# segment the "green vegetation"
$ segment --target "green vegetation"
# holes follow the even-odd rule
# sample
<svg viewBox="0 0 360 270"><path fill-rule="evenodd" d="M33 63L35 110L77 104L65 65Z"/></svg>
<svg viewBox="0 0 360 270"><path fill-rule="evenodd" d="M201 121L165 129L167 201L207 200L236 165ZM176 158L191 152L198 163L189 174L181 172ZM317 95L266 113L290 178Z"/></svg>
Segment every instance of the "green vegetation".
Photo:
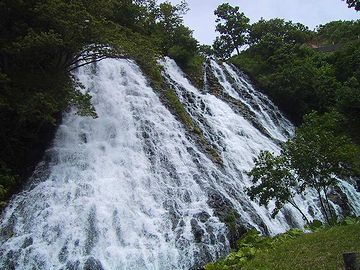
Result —
<svg viewBox="0 0 360 270"><path fill-rule="evenodd" d="M189 115L173 90L170 89L165 93L166 99L169 103L170 107L174 109L176 114L188 130L193 131L197 131L198 129L195 125L190 115Z"/></svg>
<svg viewBox="0 0 360 270"><path fill-rule="evenodd" d="M223 59L230 57L232 53L235 49L239 55L240 48L246 43L246 36L249 25L249 20L244 14L239 12L239 7L233 7L226 3L221 5L216 9L214 13L217 17L216 22L216 30L221 34L216 39L213 46L217 56Z"/></svg>
<svg viewBox="0 0 360 270"><path fill-rule="evenodd" d="M226 10L231 10L231 18L235 18L235 22L223 19L222 13L215 11L219 21L223 22L218 39L222 40L220 47L217 40L213 46L216 55L222 58L228 58L236 50L230 34L224 35L223 30L231 34L233 30L241 34L242 44L246 44L247 48L229 59L229 61L248 73L257 83L260 88L299 126L302 122L304 116L312 111L317 111L321 113L327 112L335 109L345 116L343 126L351 137L358 142L360 129L360 92L359 87L360 77L360 40L358 34L360 30L360 21L335 21L318 27L315 31L311 31L305 26L299 23L287 22L281 19L261 20L250 25L246 24L246 16L237 9L226 4ZM217 9L224 10L223 4Z"/></svg>
<svg viewBox="0 0 360 270"><path fill-rule="evenodd" d="M231 58L230 61L247 72L270 97L296 124L301 124L304 116L314 110L323 113L335 109L344 114L344 127L354 139L358 138L357 134L360 130L360 122L358 122L360 111L359 87L357 88L360 78L358 55L360 51L360 42L358 34L360 27L360 21L352 22L333 22L319 27L316 32L309 31L305 26L284 21L280 19L274 19L267 21L261 20L251 26L248 36L249 48L238 55Z"/></svg>
<svg viewBox="0 0 360 270"><path fill-rule="evenodd" d="M260 205L267 205L270 200L275 200L276 204L273 216L276 215L285 203L289 203L299 210L305 219L307 220L305 215L301 211L294 201L294 194L301 194L309 188L316 190L325 217L328 223L336 217L329 201L329 195L331 188L337 185L340 178L349 177L359 175L360 171L360 151L359 147L351 142L350 138L341 133L341 116L337 111L320 115L313 113L306 115L304 122L297 130L295 136L286 142L280 155L276 156L267 151L261 152L259 156L255 159L255 166L249 173L252 179L254 185L248 189L248 194L251 199L259 198Z"/></svg>
<svg viewBox="0 0 360 270"><path fill-rule="evenodd" d="M360 224L358 219L351 218L347 218L342 224L330 227L317 227L314 233L304 233L300 230L294 229L273 238L262 236L255 230L251 230L239 240L238 250L229 254L226 258L215 263L208 264L205 268L207 270L216 270L247 269L268 270L273 269L282 270L313 269L311 270L339 269L343 269L343 261L342 254L345 252L360 252L359 239L360 241Z"/></svg>
<svg viewBox="0 0 360 270"><path fill-rule="evenodd" d="M54 128L61 118L61 112L70 106L77 106L79 114L91 117L97 117L91 102L91 98L70 73L79 66L93 63L108 57L123 57L135 59L146 74L150 77L152 85L159 90L165 88L160 68L157 64L157 59L164 54L174 58L183 69L201 85L202 58L199 54L198 43L192 36L192 31L183 25L182 15L188 10L184 1L175 6L167 2L158 4L156 0L77 0L73 1L61 0L42 0L20 1L5 0L0 3L1 22L0 27L0 146L0 204L3 205L10 195L20 188L23 180L32 171L33 167L41 156L47 141L51 140ZM186 120L181 109L176 109L182 119ZM169 94L165 98L172 98Z"/></svg>

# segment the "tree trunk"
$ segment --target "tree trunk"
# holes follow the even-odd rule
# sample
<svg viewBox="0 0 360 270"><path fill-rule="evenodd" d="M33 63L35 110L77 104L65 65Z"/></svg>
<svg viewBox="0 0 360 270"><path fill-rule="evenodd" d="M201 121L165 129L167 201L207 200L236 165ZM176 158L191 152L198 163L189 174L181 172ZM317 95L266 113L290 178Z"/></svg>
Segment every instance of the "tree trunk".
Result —
<svg viewBox="0 0 360 270"><path fill-rule="evenodd" d="M321 194L321 190L317 188L317 190L316 188L318 194L321 206L324 212L325 217L328 224L330 223L330 222L327 211L324 204Z"/></svg>
<svg viewBox="0 0 360 270"><path fill-rule="evenodd" d="M303 218L306 222L308 225L310 222L306 216L297 205L295 202L290 200L289 203L296 209L300 212Z"/></svg>
<svg viewBox="0 0 360 270"><path fill-rule="evenodd" d="M326 202L330 216L330 219L334 219L332 218L336 217L336 216L335 212L334 214L331 207L329 197L328 199L327 191L326 187L323 187L323 189L325 196Z"/></svg>

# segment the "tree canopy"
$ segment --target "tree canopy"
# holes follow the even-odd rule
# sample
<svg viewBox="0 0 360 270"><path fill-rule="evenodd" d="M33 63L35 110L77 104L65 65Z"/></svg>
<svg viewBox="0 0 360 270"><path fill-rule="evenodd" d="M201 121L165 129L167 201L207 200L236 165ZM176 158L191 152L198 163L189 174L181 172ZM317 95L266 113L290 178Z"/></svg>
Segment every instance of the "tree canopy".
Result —
<svg viewBox="0 0 360 270"><path fill-rule="evenodd" d="M266 151L261 153L255 160L255 166L249 173L255 186L248 188L248 194L251 199L258 198L261 205L267 205L270 199L275 199L276 205L274 212L275 215L283 206L286 202L292 205L300 211L294 200L295 194L301 194L307 189L311 188L316 190L325 218L329 223L334 214L328 196L332 187L336 186L340 178L344 179L348 177L360 175L360 151L359 147L351 142L350 138L339 132L342 117L338 112L334 111L321 115L314 112L309 114L305 117L304 124L297 129L296 135L285 144L281 153L279 156L275 156L271 153Z"/></svg>
<svg viewBox="0 0 360 270"><path fill-rule="evenodd" d="M220 56L224 57L230 55L235 49L239 55L241 46L245 45L246 41L249 24L249 19L245 15L245 14L239 11L239 7L233 7L227 3L221 5L216 9L214 13L217 17L215 22L217 22L216 29L220 34L216 41L214 45L215 49L220 49ZM225 52L225 54L221 54L221 52Z"/></svg>

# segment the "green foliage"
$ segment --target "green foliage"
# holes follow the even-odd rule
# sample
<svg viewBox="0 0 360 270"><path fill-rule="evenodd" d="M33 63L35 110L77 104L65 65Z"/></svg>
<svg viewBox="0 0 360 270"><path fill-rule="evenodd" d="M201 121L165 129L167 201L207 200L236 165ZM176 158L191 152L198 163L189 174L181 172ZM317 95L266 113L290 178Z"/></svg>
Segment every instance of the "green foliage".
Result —
<svg viewBox="0 0 360 270"><path fill-rule="evenodd" d="M178 26L174 31L174 36L171 40L171 46L168 50L168 55L175 58L173 59L178 63L181 68L186 68L191 59L196 55L198 43L192 36L192 32L189 28L182 26Z"/></svg>
<svg viewBox="0 0 360 270"><path fill-rule="evenodd" d="M275 209L273 215L276 215L285 203L289 203L302 213L303 217L307 219L294 202L293 198L296 193L300 194L308 188L316 189L322 209L328 223L335 217L329 202L328 195L331 188L337 185L338 179L353 176L359 175L360 169L360 151L359 147L351 142L350 138L340 132L340 127L342 120L342 116L335 111L321 115L314 112L305 116L303 125L298 128L294 137L286 142L280 155L275 156L268 152L261 152L259 156L255 160L255 166L249 173L255 185L248 189L248 194L251 199L259 198L260 205L267 205L271 199L275 199Z"/></svg>
<svg viewBox="0 0 360 270"><path fill-rule="evenodd" d="M239 11L239 7L233 7L227 3L225 3L218 6L214 13L217 17L215 22L217 23L216 27L216 31L220 32L220 37L217 38L214 44L214 49L217 54L222 58L226 58L231 55L231 54L235 49L239 55L240 47L244 45L246 41L249 24L249 19L244 14Z"/></svg>
<svg viewBox="0 0 360 270"><path fill-rule="evenodd" d="M335 44L339 43L343 44L349 42L351 42L358 39L358 34L360 30L360 21L333 21L324 25L320 25L317 30L316 40L318 43L329 44Z"/></svg>
<svg viewBox="0 0 360 270"><path fill-rule="evenodd" d="M248 73L281 109L298 125L302 124L303 116L314 110L321 112L330 111L335 108L345 115L343 126L355 141L359 141L356 135L360 131L359 102L358 96L359 90L358 83L360 79L360 50L359 33L360 21L337 21L322 25L314 32L310 31L303 25L285 21L281 19L266 20L262 19L250 26L248 43L249 48L243 51L237 56L232 57L230 61Z"/></svg>
<svg viewBox="0 0 360 270"><path fill-rule="evenodd" d="M319 230L313 233L307 233L295 238L284 241L273 248L265 252L260 252L256 254L255 258L251 260L240 269L248 270L257 269L261 270L270 269L288 270L289 269L297 270L308 269L320 270L333 269L343 269L343 253L351 251L359 253L360 251L358 242L360 229L360 224L352 224L354 225L328 227Z"/></svg>
<svg viewBox="0 0 360 270"><path fill-rule="evenodd" d="M314 232L322 230L324 228L324 224L321 221L317 220L313 220L313 221L307 224L306 223L305 229L310 230L312 232Z"/></svg>
<svg viewBox="0 0 360 270"><path fill-rule="evenodd" d="M234 50L235 49L231 46L228 45L231 44L232 41L230 37L226 36L222 36L224 37L216 37L215 42L214 40L213 46L214 54L220 59L225 60L231 57L231 55Z"/></svg>
<svg viewBox="0 0 360 270"><path fill-rule="evenodd" d="M4 163L0 162L0 210L5 206L5 202L9 195L9 189L15 185L16 183L16 175L14 175L10 169L6 167L6 165Z"/></svg>
<svg viewBox="0 0 360 270"><path fill-rule="evenodd" d="M211 263L206 265L205 269L208 270L236 269L240 269L257 256L257 254L268 251L275 248L278 245L291 239L294 239L303 235L303 231L297 229L293 229L285 233L272 238L273 237L269 237L263 236L256 230L254 229L247 232L239 241L238 246L238 250L229 254L226 258L215 263Z"/></svg>
<svg viewBox="0 0 360 270"><path fill-rule="evenodd" d="M187 112L182 104L176 95L174 91L169 89L165 93L166 98L171 108L173 108L175 110L176 114L180 119L183 124L185 125L188 130L193 131L194 131L195 127L195 126L191 117Z"/></svg>
<svg viewBox="0 0 360 270"><path fill-rule="evenodd" d="M266 43L274 45L295 44L302 44L310 39L312 34L307 27L299 23L286 22L282 19L277 18L266 21L262 19L255 23L251 25L249 33L248 45L252 46L261 43Z"/></svg>
<svg viewBox="0 0 360 270"><path fill-rule="evenodd" d="M285 203L289 202L294 203L293 198L296 193L297 183L292 170L288 159L284 156L275 156L267 151L262 151L255 160L255 166L249 173L250 176L254 185L246 190L252 200L259 197L259 205L267 205L271 200L275 200L275 208L272 214L273 218L281 210Z"/></svg>
<svg viewBox="0 0 360 270"><path fill-rule="evenodd" d="M349 225L360 224L360 217L357 217L349 216L345 218L341 223L341 225Z"/></svg>
<svg viewBox="0 0 360 270"><path fill-rule="evenodd" d="M204 86L204 66L205 58L202 56L198 55L191 58L184 69L185 72L189 77L191 81L197 88L202 89Z"/></svg>
<svg viewBox="0 0 360 270"><path fill-rule="evenodd" d="M321 270L330 269L341 269L343 262L342 253L350 251L360 251L358 243L359 231L359 218L347 217L342 223L332 226L324 226L320 221L315 221L311 228L313 228L312 233L305 233L299 229L292 229L282 234L272 237L263 236L255 230L251 230L239 240L238 250L231 253L225 258L214 263L211 263L205 266L205 270L258 269L317 269Z"/></svg>

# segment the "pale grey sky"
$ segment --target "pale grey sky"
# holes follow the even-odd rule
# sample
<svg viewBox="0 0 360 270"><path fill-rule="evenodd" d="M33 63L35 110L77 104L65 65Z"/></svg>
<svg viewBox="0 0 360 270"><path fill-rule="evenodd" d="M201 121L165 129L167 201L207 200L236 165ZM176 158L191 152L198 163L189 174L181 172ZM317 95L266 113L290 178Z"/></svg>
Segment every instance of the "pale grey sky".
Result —
<svg viewBox="0 0 360 270"><path fill-rule="evenodd" d="M226 2L234 6L239 6L241 11L245 13L246 16L250 18L251 23L258 21L261 17L268 19L277 17L296 22L302 23L313 29L317 26L335 20L355 20L360 19L360 12L347 8L346 2L339 0L227 0L187 0L190 10L184 17L185 24L194 30L194 37L198 39L200 43L211 45L216 36L215 29L215 17L213 13L217 6ZM181 0L169 0L175 4Z"/></svg>

